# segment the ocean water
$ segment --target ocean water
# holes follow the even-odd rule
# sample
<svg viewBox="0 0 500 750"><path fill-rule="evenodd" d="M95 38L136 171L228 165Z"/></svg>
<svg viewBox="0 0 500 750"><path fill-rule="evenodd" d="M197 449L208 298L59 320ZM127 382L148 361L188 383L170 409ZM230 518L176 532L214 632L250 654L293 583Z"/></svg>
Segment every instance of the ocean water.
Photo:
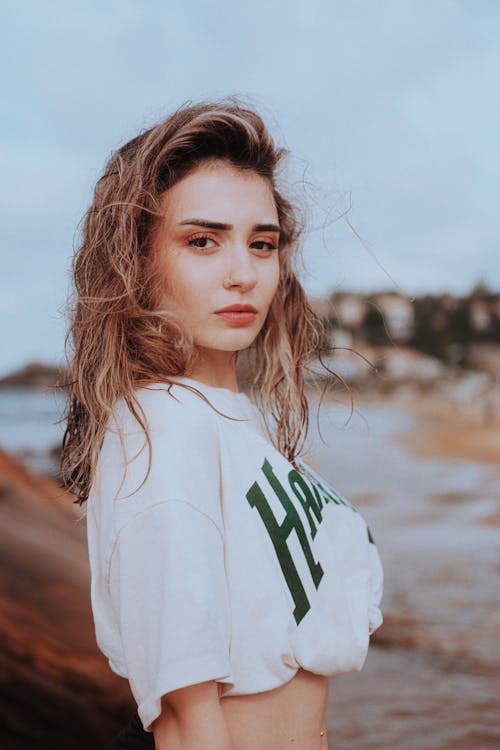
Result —
<svg viewBox="0 0 500 750"><path fill-rule="evenodd" d="M57 422L62 416L65 404L65 394L48 389L2 388L0 392L0 446L21 459L29 466L37 471L55 473L56 462L51 454L51 450L60 447L65 427Z"/></svg>

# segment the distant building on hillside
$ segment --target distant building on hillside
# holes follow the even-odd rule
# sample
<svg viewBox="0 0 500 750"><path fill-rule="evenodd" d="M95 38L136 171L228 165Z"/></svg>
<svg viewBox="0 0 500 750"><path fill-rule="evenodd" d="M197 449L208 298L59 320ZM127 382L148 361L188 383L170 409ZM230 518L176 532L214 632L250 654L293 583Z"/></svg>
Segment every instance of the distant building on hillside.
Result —
<svg viewBox="0 0 500 750"><path fill-rule="evenodd" d="M490 327L492 322L492 312L490 304L484 300L471 300L469 307L469 318L472 329L479 332L487 331Z"/></svg>
<svg viewBox="0 0 500 750"><path fill-rule="evenodd" d="M415 313L412 303L405 297L395 292L388 292L379 294L373 296L373 302L378 308L382 315L390 337L399 341L406 341L412 335L415 319Z"/></svg>
<svg viewBox="0 0 500 750"><path fill-rule="evenodd" d="M357 330L361 325L367 309L367 302L362 296L352 293L344 293L336 296L333 304L335 314L341 327L351 331Z"/></svg>

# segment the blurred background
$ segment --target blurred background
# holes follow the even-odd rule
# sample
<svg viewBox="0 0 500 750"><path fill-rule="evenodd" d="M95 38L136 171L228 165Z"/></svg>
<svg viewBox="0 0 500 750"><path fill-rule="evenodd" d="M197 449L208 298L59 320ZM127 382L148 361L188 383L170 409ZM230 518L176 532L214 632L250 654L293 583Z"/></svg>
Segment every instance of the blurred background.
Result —
<svg viewBox="0 0 500 750"><path fill-rule="evenodd" d="M237 93L262 113L278 143L291 150L286 176L291 194L308 209L301 281L326 327L325 363L344 379L327 379L317 362L307 376L312 412L307 454L311 463L360 508L374 535L385 568L384 623L376 632L363 671L333 677L328 719L331 750L463 748L469 750L499 747L500 507L500 213L497 208L500 182L500 46L500 5L492 0L379 0L282 0L235 4L225 0L121 0L41 3L3 1L0 8L2 90L0 130L1 183L0 364L0 746L5 750L102 747L134 710L126 683L112 674L96 646L91 615L84 518L61 489L58 474L64 392L55 385L64 375L65 304L70 285L70 264L80 222L107 157L114 149L185 102Z"/></svg>

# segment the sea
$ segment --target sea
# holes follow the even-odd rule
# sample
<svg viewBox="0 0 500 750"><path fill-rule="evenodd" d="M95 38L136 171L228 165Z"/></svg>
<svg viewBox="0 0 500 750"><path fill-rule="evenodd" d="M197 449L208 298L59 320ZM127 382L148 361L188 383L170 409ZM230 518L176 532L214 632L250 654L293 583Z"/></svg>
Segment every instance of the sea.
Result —
<svg viewBox="0 0 500 750"><path fill-rule="evenodd" d="M14 387L2 387L0 391L0 446L20 459L31 468L42 473L55 474L57 470L57 452L61 446L64 430L62 420L65 407L65 395L60 391L49 389L38 389Z"/></svg>

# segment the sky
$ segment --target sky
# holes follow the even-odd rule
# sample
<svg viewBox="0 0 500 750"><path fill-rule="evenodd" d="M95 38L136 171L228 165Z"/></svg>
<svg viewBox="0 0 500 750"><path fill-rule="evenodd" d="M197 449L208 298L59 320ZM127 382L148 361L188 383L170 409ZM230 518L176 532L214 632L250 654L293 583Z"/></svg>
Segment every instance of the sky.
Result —
<svg viewBox="0 0 500 750"><path fill-rule="evenodd" d="M300 281L313 298L344 289L368 294L388 288L411 297L424 292L466 293L481 280L497 291L500 287L500 145L500 2L493 0L255 0L251 3L226 0L50 0L2 0L0 12L0 66L3 92L0 98L0 206L0 271L1 375L32 360L56 362L64 360L65 304L71 284L70 267L80 222L107 158L113 150L187 101L239 94L262 114L278 144L290 150L287 176L291 194L307 208L308 219Z"/></svg>

